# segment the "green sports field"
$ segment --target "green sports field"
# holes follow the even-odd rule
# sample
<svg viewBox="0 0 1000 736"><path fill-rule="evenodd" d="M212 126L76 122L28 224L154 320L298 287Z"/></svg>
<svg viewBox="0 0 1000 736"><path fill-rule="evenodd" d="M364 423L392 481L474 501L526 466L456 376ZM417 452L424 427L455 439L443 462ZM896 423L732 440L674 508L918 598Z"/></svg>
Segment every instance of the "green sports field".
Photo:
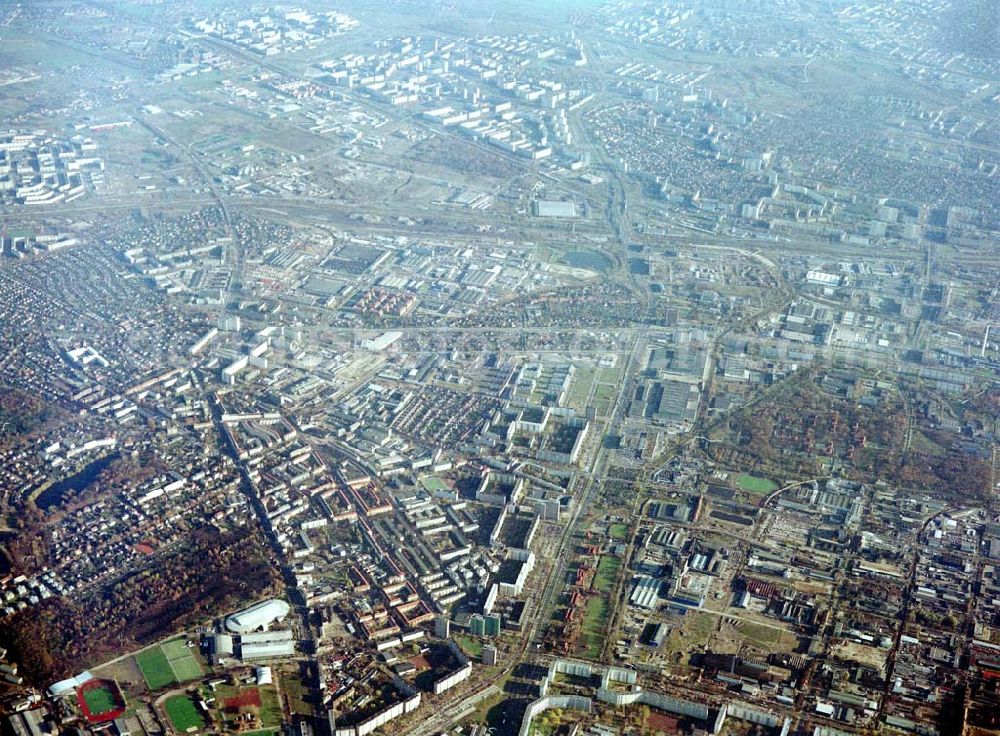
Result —
<svg viewBox="0 0 1000 736"><path fill-rule="evenodd" d="M779 488L774 482L768 479L746 474L742 474L736 478L736 482L739 488L750 493L761 494L766 494Z"/></svg>
<svg viewBox="0 0 1000 736"><path fill-rule="evenodd" d="M191 727L204 728L204 722L191 698L186 695L175 695L165 701L164 708L172 724L177 731L184 733Z"/></svg>
<svg viewBox="0 0 1000 736"><path fill-rule="evenodd" d="M182 639L174 639L159 645L168 661L173 661L188 655L188 649Z"/></svg>
<svg viewBox="0 0 1000 736"><path fill-rule="evenodd" d="M203 675L203 671L201 666L193 657L189 656L184 659L175 661L171 660L170 664L176 674L178 681L185 682L197 679Z"/></svg>
<svg viewBox="0 0 1000 736"><path fill-rule="evenodd" d="M135 657L138 666L142 674L147 686L151 690L157 690L172 684L177 681L169 662L161 647L155 646L142 652Z"/></svg>
<svg viewBox="0 0 1000 736"><path fill-rule="evenodd" d="M136 656L136 662L146 682L147 687L152 691L177 683L182 683L200 678L203 674L202 666L182 639L174 639L163 644L146 650Z"/></svg>
<svg viewBox="0 0 1000 736"><path fill-rule="evenodd" d="M184 682L200 678L203 674L202 667L193 654L191 648L187 647L185 641L180 639L175 639L162 644L161 647L178 682Z"/></svg>
<svg viewBox="0 0 1000 736"><path fill-rule="evenodd" d="M440 478L436 476L429 476L421 479L421 483L425 489L431 492L447 492L451 490L447 484Z"/></svg>
<svg viewBox="0 0 1000 736"><path fill-rule="evenodd" d="M112 692L103 686L86 690L83 694L84 699L92 715L100 715L117 709L118 705Z"/></svg>

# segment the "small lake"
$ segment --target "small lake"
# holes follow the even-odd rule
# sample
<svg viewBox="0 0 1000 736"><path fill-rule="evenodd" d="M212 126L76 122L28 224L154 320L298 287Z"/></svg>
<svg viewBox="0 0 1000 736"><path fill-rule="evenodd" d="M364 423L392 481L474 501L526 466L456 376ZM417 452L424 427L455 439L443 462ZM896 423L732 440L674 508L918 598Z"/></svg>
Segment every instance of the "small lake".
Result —
<svg viewBox="0 0 1000 736"><path fill-rule="evenodd" d="M90 485L103 470L121 456L116 452L92 462L74 475L57 482L50 486L35 498L34 504L42 511L46 512L51 508L62 503L66 497L75 495Z"/></svg>
<svg viewBox="0 0 1000 736"><path fill-rule="evenodd" d="M595 251L590 251L577 250L567 252L562 259L565 263L575 268L579 268L602 272L609 270L612 265L612 261L604 255Z"/></svg>

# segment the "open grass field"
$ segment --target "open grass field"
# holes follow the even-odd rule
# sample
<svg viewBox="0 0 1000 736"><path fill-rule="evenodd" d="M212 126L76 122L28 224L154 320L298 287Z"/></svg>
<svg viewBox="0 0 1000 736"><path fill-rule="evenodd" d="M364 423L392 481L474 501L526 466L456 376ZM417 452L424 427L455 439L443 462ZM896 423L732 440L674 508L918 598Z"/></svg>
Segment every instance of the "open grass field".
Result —
<svg viewBox="0 0 1000 736"><path fill-rule="evenodd" d="M454 633L452 637L469 658L477 659L481 656L483 647L482 641L474 637L466 635Z"/></svg>
<svg viewBox="0 0 1000 736"><path fill-rule="evenodd" d="M471 722L488 724L489 728L488 732L503 736L517 733L517 728L515 724L519 724L524 712L524 703L518 699L512 698L506 692L501 692L479 702L470 718ZM497 687L503 689L507 680L501 680L496 683Z"/></svg>
<svg viewBox="0 0 1000 736"><path fill-rule="evenodd" d="M615 394L615 386L604 383L599 383L595 393L595 399L599 402L603 401L608 403Z"/></svg>
<svg viewBox="0 0 1000 736"><path fill-rule="evenodd" d="M608 617L608 604L606 599L602 597L593 597L587 602L582 631L582 636L584 647L582 654L585 658L594 659L599 657L603 646L605 629Z"/></svg>
<svg viewBox="0 0 1000 736"><path fill-rule="evenodd" d="M707 641L714 631L718 623L717 617L707 614L696 612L692 612L686 616L684 631L685 635L691 640L701 642Z"/></svg>
<svg viewBox="0 0 1000 736"><path fill-rule="evenodd" d="M609 530L609 534L612 539L619 540L625 540L628 536L628 528L626 524L617 522L610 525Z"/></svg>
<svg viewBox="0 0 1000 736"><path fill-rule="evenodd" d="M739 488L749 493L763 495L771 492L777 489L778 485L768 479L741 473L736 479L736 483Z"/></svg>
<svg viewBox="0 0 1000 736"><path fill-rule="evenodd" d="M83 696L88 707L93 715L99 715L114 710L118 707L114 694L105 687L97 687L85 691Z"/></svg>
<svg viewBox="0 0 1000 736"><path fill-rule="evenodd" d="M609 555L605 555L600 558L594 578L593 583L594 589L602 593L606 593L610 592L614 585L619 570L621 566L621 560L617 557Z"/></svg>
<svg viewBox="0 0 1000 736"><path fill-rule="evenodd" d="M567 400L567 405L581 412L585 411L587 402L593 382L595 371L592 367L586 366L579 366L573 380Z"/></svg>
<svg viewBox="0 0 1000 736"><path fill-rule="evenodd" d="M150 691L158 690L175 683L177 680L168 660L161 647L157 646L148 649L135 656L135 660Z"/></svg>
<svg viewBox="0 0 1000 736"><path fill-rule="evenodd" d="M165 701L164 708L171 723L176 730L182 733L193 727L203 728L205 724L194 703L188 695L175 695Z"/></svg>
<svg viewBox="0 0 1000 736"><path fill-rule="evenodd" d="M265 728L270 727L280 727L282 720L282 712L278 695L274 687L260 688L261 704L260 713L261 723Z"/></svg>

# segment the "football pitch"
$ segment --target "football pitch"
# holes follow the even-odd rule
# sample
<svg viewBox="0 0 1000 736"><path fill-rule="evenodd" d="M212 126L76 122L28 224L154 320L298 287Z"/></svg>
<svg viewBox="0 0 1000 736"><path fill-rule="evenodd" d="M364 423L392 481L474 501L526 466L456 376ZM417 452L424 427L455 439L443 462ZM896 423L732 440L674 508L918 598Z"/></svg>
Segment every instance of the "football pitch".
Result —
<svg viewBox="0 0 1000 736"><path fill-rule="evenodd" d="M175 695L165 701L164 708L172 724L176 730L182 733L193 727L202 728L204 723L191 698L186 695Z"/></svg>
<svg viewBox="0 0 1000 736"><path fill-rule="evenodd" d="M157 690L176 682L174 674L161 647L155 646L142 652L136 656L136 662L146 682L147 687L151 690Z"/></svg>
<svg viewBox="0 0 1000 736"><path fill-rule="evenodd" d="M736 482L739 488L750 493L762 495L778 489L778 485L769 479L746 474L742 474L737 477Z"/></svg>
<svg viewBox="0 0 1000 736"><path fill-rule="evenodd" d="M179 682L183 682L199 678L203 673L202 667L192 653L191 649L181 640L173 640L162 644L161 648L166 656L168 662Z"/></svg>
<svg viewBox="0 0 1000 736"><path fill-rule="evenodd" d="M97 687L84 691L83 696L88 708L93 715L100 715L115 710L119 707L113 694L105 687Z"/></svg>
<svg viewBox="0 0 1000 736"><path fill-rule="evenodd" d="M203 669L183 640L175 639L158 646L152 647L138 654L135 659L149 690L154 691L173 684L193 680L202 676Z"/></svg>

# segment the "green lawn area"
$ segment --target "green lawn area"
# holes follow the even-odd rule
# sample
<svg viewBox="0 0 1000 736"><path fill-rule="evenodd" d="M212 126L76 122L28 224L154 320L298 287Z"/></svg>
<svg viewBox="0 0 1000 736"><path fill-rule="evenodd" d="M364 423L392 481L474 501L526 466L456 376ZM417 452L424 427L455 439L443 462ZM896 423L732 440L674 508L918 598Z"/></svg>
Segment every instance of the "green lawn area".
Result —
<svg viewBox="0 0 1000 736"><path fill-rule="evenodd" d="M605 555L600 558L594 578L593 583L594 589L601 593L606 593L610 592L614 585L621 562L619 558L609 555Z"/></svg>
<svg viewBox="0 0 1000 736"><path fill-rule="evenodd" d="M621 540L625 540L628 536L628 527L625 523L617 522L610 525L609 530L609 534L612 539Z"/></svg>
<svg viewBox="0 0 1000 736"><path fill-rule="evenodd" d="M467 635L454 633L452 637L464 652L468 656L475 659L481 656L483 645L482 641L477 638Z"/></svg>
<svg viewBox="0 0 1000 736"><path fill-rule="evenodd" d="M619 385L622 375L622 360L618 359L614 367L601 367L596 379L605 384L609 384L613 387Z"/></svg>
<svg viewBox="0 0 1000 736"><path fill-rule="evenodd" d="M609 384L601 383L598 386L595 392L595 399L598 401L609 401L613 396L615 391L615 387Z"/></svg>
<svg viewBox="0 0 1000 736"><path fill-rule="evenodd" d="M204 722L191 698L186 695L177 695L165 700L164 708L172 724L177 731L184 733L191 727L204 728Z"/></svg>
<svg viewBox="0 0 1000 736"><path fill-rule="evenodd" d="M479 702L474 713L468 719L475 723L484 723L491 727L490 732L500 735L506 735L516 733L516 726L511 729L512 724L519 722L523 708L505 692L501 692ZM498 688L503 689L505 685L505 680L500 680L495 683Z"/></svg>
<svg viewBox="0 0 1000 736"><path fill-rule="evenodd" d="M739 488L749 493L756 494L766 494L777 489L778 485L768 479L741 473L736 479L736 483Z"/></svg>
<svg viewBox="0 0 1000 736"><path fill-rule="evenodd" d="M578 367L572 383L568 398L566 404L581 411L585 410L593 380L594 374L594 369L587 367Z"/></svg>
<svg viewBox="0 0 1000 736"><path fill-rule="evenodd" d="M260 713L261 725L266 728L272 728L281 726L282 717L282 713L276 688L272 687L263 687L259 689L261 700L261 706Z"/></svg>
<svg viewBox="0 0 1000 736"><path fill-rule="evenodd" d="M114 695L105 687L96 687L84 692L84 699L91 713L97 715L117 709L117 705Z"/></svg>
<svg viewBox="0 0 1000 736"><path fill-rule="evenodd" d="M588 600L583 623L582 634L585 646L582 656L592 659L599 658L604 640L604 632L608 616L608 603L603 597L594 597Z"/></svg>
<svg viewBox="0 0 1000 736"><path fill-rule="evenodd" d="M173 684L177 681L174 673L161 647L155 646L142 652L135 657L136 662L146 682L147 687L151 690L158 690L169 685Z"/></svg>

